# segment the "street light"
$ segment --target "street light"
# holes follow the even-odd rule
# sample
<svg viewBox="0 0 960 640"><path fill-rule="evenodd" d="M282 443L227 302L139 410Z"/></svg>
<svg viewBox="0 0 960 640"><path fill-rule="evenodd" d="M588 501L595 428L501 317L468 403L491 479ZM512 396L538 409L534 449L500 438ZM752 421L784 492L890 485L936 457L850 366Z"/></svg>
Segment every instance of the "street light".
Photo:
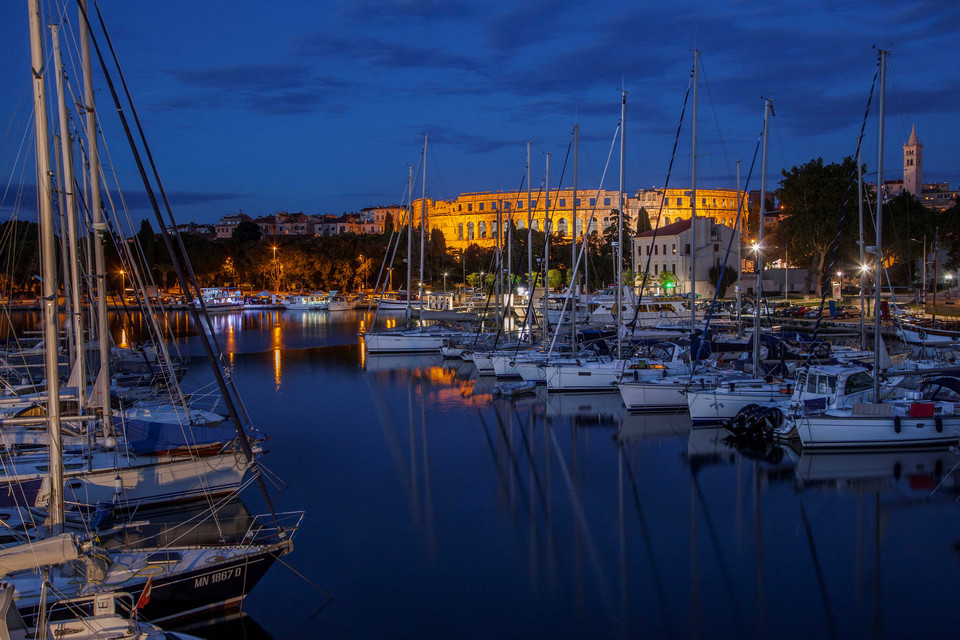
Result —
<svg viewBox="0 0 960 640"><path fill-rule="evenodd" d="M444 292L445 294L447 290L447 285L446 280L449 274L446 272L443 273L444 282L443 286Z"/></svg>
<svg viewBox="0 0 960 640"><path fill-rule="evenodd" d="M273 251L273 256L275 275L275 290L279 293L279 275L280 275L278 262L277 261L277 247L275 245L271 247Z"/></svg>
<svg viewBox="0 0 960 640"><path fill-rule="evenodd" d="M366 289L367 287L367 275L366 270L364 267L364 257L361 253L358 257L359 257L360 263L360 268L363 273L363 277L364 283L363 288Z"/></svg>
<svg viewBox="0 0 960 640"><path fill-rule="evenodd" d="M120 274L122 279L121 294L121 300L125 300L125 271L121 269Z"/></svg>
<svg viewBox="0 0 960 640"><path fill-rule="evenodd" d="M392 277L393 267L388 267L388 282L389 290L391 291L393 290L392 283Z"/></svg>

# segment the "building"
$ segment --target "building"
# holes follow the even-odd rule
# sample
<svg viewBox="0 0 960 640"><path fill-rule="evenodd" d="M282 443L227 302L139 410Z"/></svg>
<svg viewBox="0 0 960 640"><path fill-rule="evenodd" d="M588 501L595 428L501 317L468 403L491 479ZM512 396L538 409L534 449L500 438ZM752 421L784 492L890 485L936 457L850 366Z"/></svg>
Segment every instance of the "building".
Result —
<svg viewBox="0 0 960 640"><path fill-rule="evenodd" d="M915 129L913 124L910 136L907 142L903 147L903 189L916 197L920 197L922 193L922 160L923 146L918 140Z"/></svg>
<svg viewBox="0 0 960 640"><path fill-rule="evenodd" d="M681 220L690 220L693 207L693 195L690 189L655 189L642 189L637 192L635 200L631 201L630 208L637 211L641 208L645 209L649 217L651 227L656 229L658 213L661 227L669 226ZM698 217L711 218L717 223L733 228L735 224L738 211L742 204L746 216L747 192L734 189L696 189L696 213Z"/></svg>
<svg viewBox="0 0 960 640"><path fill-rule="evenodd" d="M920 200L924 206L930 208L942 211L956 206L960 192L950 189L949 183L930 183L922 185Z"/></svg>
<svg viewBox="0 0 960 640"><path fill-rule="evenodd" d="M617 218L613 211L619 207L619 191L578 190L576 200L572 188L550 192L548 200L545 191L532 191L528 205L527 191L466 193L451 201L426 199L426 215L429 228L438 228L443 232L448 249L463 249L474 243L484 247L495 246L500 231L511 221L518 230L529 227L542 231L548 226L556 235L569 237L574 227L579 237L588 226L590 234L606 228ZM423 203L419 198L413 204L413 218L415 226L419 224ZM632 218L628 228L635 229L635 211L627 201L624 211Z"/></svg>
<svg viewBox="0 0 960 640"><path fill-rule="evenodd" d="M384 233L386 220L388 215L390 216L394 229L398 228L405 219L406 215L406 208L398 205L389 205L387 206L366 207L360 211L360 217L363 222L373 224L372 230L364 231L364 233Z"/></svg>
<svg viewBox="0 0 960 640"><path fill-rule="evenodd" d="M638 274L648 270L648 282L656 283L664 271L676 275L676 293L687 293L691 290L690 275L690 265L692 254L692 222L690 218L633 236L633 263ZM726 263L735 270L739 236L733 229L710 218L696 218L696 293L703 298L713 296L714 286L710 282L710 269L723 263L729 246L731 255Z"/></svg>
<svg viewBox="0 0 960 640"><path fill-rule="evenodd" d="M232 238L234 229L242 222L251 220L250 216L239 212L238 214L225 216L218 222L215 228L217 239L228 239Z"/></svg>

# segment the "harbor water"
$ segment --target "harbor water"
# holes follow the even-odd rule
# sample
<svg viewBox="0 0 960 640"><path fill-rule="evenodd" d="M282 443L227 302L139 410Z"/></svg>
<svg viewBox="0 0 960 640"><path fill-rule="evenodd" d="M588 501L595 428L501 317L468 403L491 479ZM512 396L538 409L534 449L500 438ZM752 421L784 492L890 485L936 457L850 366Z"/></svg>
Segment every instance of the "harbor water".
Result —
<svg viewBox="0 0 960 640"><path fill-rule="evenodd" d="M370 312L249 311L219 314L213 320L231 372L255 425L270 437L263 460L278 509L307 511L292 553L278 561L244 603L245 619L193 631L204 637L289 638L850 638L951 637L957 634L960 560L959 457L955 451L811 454L787 448L750 452L728 446L722 428L692 428L687 414L627 415L618 394L545 394L503 400L492 395L495 379L478 376L472 364L433 356L364 356L358 332L372 320ZM169 314L170 342L191 359L184 383L186 391L202 393L213 379L185 313ZM135 318L113 318L116 343L131 344L144 332ZM242 496L251 513L263 510L254 486ZM37 319L26 313L12 318L19 330L28 330Z"/></svg>

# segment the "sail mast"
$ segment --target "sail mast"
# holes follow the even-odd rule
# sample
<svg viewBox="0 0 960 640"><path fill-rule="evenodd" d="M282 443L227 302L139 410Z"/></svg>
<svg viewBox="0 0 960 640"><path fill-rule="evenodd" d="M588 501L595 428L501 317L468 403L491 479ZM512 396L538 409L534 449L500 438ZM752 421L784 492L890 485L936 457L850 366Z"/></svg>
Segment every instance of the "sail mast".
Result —
<svg viewBox="0 0 960 640"><path fill-rule="evenodd" d="M104 249L104 233L108 227L102 218L100 172L97 126L90 46L90 34L87 19L87 0L78 0L79 9L79 25L84 88L83 107L86 122L87 152L90 195L88 208L91 215L93 232L94 278L96 285L96 313L98 329L99 372L95 381L95 396L101 409L101 416L105 436L111 433L110 420L111 412L109 388L110 384L110 338L107 311L107 279Z"/></svg>
<svg viewBox="0 0 960 640"><path fill-rule="evenodd" d="M48 144L48 125L46 107L45 76L45 61L43 49L41 19L38 0L28 0L36 143L37 183L39 199L39 216L42 268L44 355L47 403L47 425L49 442L50 496L48 522L51 535L57 535L63 531L63 488L64 484L60 422L60 399L58 361L59 342L58 327L58 299L52 192L50 177L50 152Z"/></svg>
<svg viewBox="0 0 960 640"><path fill-rule="evenodd" d="M574 157L573 180L573 197L570 236L571 240L571 270L568 285L572 306L571 339L571 353L576 353L577 349L576 340L577 330L576 326L579 296L575 287L578 274L573 270L577 263L577 240L576 233L578 193L578 156L579 134L579 124L574 124Z"/></svg>
<svg viewBox="0 0 960 640"><path fill-rule="evenodd" d="M543 343L547 344L549 333L549 320L548 316L549 308L549 284L548 280L549 270L549 256L550 198L550 165L551 153L546 153L545 196L544 236L545 240L544 253L543 284L544 288L543 305Z"/></svg>
<svg viewBox="0 0 960 640"><path fill-rule="evenodd" d="M532 217L531 202L531 147L532 143L528 140L527 145L527 161L526 165L527 173L527 259L528 273L527 271L528 295L531 303L527 305L528 311L526 321L529 341L532 345L534 341L533 328L532 298L535 290L535 281L533 275Z"/></svg>
<svg viewBox="0 0 960 640"><path fill-rule="evenodd" d="M861 349L866 349L865 305L864 286L866 270L864 225L863 210L863 186L862 159L860 147L858 144L857 161L858 191L859 246L860 284L860 341Z"/></svg>
<svg viewBox="0 0 960 640"><path fill-rule="evenodd" d="M758 376L760 367L760 339L761 329L760 310L762 299L762 246L764 226L764 211L766 199L767 160L768 140L768 125L772 102L770 98L766 98L764 106L763 142L761 172L761 182L758 230L755 255L756 284L753 347L753 375Z"/></svg>
<svg viewBox="0 0 960 640"><path fill-rule="evenodd" d="M697 242L696 225L697 217L696 209L697 187L697 144L698 92L698 66L699 50L694 49L693 87L692 124L692 166L691 199L691 221L690 236L691 244L690 277L691 282L690 291L691 322L690 331L692 346L696 325L696 264ZM699 348L693 358L696 359L699 355Z"/></svg>
<svg viewBox="0 0 960 640"><path fill-rule="evenodd" d="M618 241L613 253L616 260L616 283L617 287L616 298L617 309L616 313L617 343L617 358L622 360L623 338L621 329L623 322L622 257L623 229L624 189L625 167L625 109L627 92L621 88L620 153L618 220Z"/></svg>
<svg viewBox="0 0 960 640"><path fill-rule="evenodd" d="M408 165L408 196L407 225L408 235L406 264L406 314L408 326L412 313L411 304L412 282L412 227L413 204L412 198L413 178L413 169L412 165Z"/></svg>
<svg viewBox="0 0 960 640"><path fill-rule="evenodd" d="M881 295L882 253L883 161L884 143L886 59L889 51L880 49L880 88L877 173L877 195L874 273L875 300L874 309L874 366L873 370L874 386L874 402L880 403L880 389L879 385L880 373L881 325L880 301Z"/></svg>
<svg viewBox="0 0 960 640"><path fill-rule="evenodd" d="M75 184L71 138L63 81L63 67L59 42L59 28L56 24L50 26L54 57L54 68L56 80L61 149L61 159L63 170L63 185L66 207L65 215L67 227L66 231L68 247L68 253L63 256L65 275L69 277L69 289L72 302L67 312L71 317L71 326L73 330L75 347L75 359L71 364L72 373L71 382L76 379L79 407L86 406L85 390L86 386L85 357L79 276L79 259L77 245Z"/></svg>
<svg viewBox="0 0 960 640"><path fill-rule="evenodd" d="M421 211L420 238L420 254L419 285L418 289L419 297L419 320L418 324L422 329L424 288L424 266L425 244L426 204L426 191L427 155L428 135L425 135L424 141L423 160L422 192Z"/></svg>

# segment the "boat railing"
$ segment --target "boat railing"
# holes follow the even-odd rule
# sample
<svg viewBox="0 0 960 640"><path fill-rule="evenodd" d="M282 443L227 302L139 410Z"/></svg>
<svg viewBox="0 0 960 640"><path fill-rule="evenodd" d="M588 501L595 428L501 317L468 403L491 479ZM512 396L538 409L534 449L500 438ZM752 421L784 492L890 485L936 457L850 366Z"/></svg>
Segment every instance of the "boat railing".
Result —
<svg viewBox="0 0 960 640"><path fill-rule="evenodd" d="M243 539L244 545L268 544L292 538L300 527L306 511L291 511L272 514L259 514L253 517Z"/></svg>

